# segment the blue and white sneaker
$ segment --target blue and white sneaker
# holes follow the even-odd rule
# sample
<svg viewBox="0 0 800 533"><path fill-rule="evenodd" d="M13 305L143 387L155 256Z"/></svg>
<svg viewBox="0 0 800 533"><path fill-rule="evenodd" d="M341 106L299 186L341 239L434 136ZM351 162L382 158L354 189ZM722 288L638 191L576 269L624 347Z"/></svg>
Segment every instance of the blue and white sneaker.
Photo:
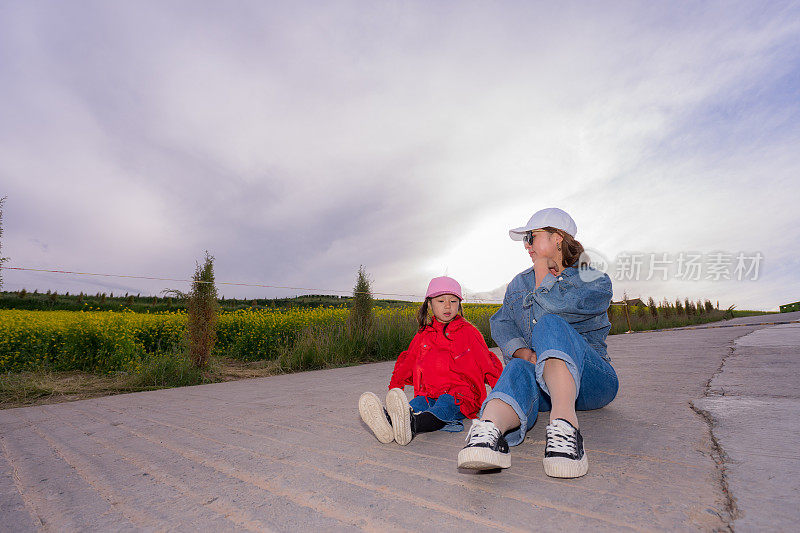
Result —
<svg viewBox="0 0 800 533"><path fill-rule="evenodd" d="M558 478L573 478L585 475L588 471L588 460L583 447L583 439L580 431L565 419L559 418L549 424L546 428L546 443L543 464L546 475Z"/></svg>
<svg viewBox="0 0 800 533"><path fill-rule="evenodd" d="M508 443L498 428L490 421L474 420L466 438L467 444L458 454L458 468L481 470L488 470L500 468L510 468L511 462Z"/></svg>

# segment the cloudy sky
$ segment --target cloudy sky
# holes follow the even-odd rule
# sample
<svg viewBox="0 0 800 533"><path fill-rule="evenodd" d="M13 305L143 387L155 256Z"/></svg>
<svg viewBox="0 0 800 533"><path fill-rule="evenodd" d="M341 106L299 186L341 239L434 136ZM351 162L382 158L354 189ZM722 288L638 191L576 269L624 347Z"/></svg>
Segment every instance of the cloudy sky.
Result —
<svg viewBox="0 0 800 533"><path fill-rule="evenodd" d="M432 276L451 274L473 295L496 299L513 275L529 266L529 256L506 233L542 207L559 206L574 215L580 241L607 262L616 295L720 300L720 307L776 309L779 304L800 300L800 214L800 4L796 2L468 2L70 1L3 0L0 4L0 196L6 196L2 251L8 266L186 279L206 249L214 255L217 280L334 292L352 290L358 265L366 265L376 293L420 295ZM152 294L180 283L4 270L4 290L108 291ZM269 297L302 294L298 289L218 286L226 297Z"/></svg>

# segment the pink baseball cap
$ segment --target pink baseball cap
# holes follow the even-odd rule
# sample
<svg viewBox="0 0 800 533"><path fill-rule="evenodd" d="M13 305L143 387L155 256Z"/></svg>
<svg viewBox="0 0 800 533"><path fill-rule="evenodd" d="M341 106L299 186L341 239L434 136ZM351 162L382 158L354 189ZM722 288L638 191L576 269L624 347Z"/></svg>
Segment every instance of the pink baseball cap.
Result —
<svg viewBox="0 0 800 533"><path fill-rule="evenodd" d="M433 278L430 282L426 294L426 298L439 296L445 294L452 294L456 296L461 300L462 300L461 286L457 281L449 277L444 276Z"/></svg>

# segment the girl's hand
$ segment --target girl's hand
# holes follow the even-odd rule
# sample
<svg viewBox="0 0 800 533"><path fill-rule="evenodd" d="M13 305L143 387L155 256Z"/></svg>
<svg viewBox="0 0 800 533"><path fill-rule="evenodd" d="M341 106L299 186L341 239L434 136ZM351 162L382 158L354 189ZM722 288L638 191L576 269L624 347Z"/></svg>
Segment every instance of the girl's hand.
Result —
<svg viewBox="0 0 800 533"><path fill-rule="evenodd" d="M537 360L537 357L535 352L529 348L520 348L514 352L513 357L523 359L532 363L535 364Z"/></svg>

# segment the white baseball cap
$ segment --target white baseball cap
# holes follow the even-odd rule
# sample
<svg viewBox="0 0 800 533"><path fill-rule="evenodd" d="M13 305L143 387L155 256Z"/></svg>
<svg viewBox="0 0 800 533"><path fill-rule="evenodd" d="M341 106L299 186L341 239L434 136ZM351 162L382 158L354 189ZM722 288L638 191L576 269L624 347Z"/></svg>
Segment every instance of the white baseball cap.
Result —
<svg viewBox="0 0 800 533"><path fill-rule="evenodd" d="M509 234L510 238L517 241L521 241L525 233L529 231L549 227L560 229L575 238L577 230L576 224L570 215L558 208L545 208L533 214L525 226L520 227L509 230Z"/></svg>

